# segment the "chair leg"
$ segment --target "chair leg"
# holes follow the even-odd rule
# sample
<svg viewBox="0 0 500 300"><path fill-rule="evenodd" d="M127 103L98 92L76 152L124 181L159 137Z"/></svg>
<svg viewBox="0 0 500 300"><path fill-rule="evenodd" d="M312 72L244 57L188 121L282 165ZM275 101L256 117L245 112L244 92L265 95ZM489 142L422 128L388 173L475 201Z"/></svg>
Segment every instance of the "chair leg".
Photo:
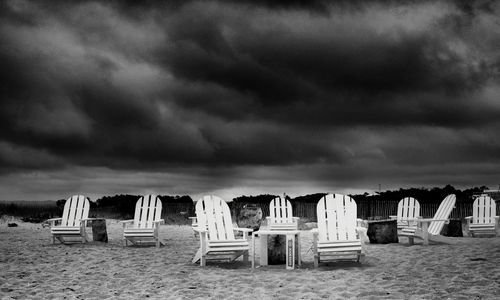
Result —
<svg viewBox="0 0 500 300"><path fill-rule="evenodd" d="M200 262L200 266L204 267L205 265L206 267L206 256L203 252L201 255Z"/></svg>
<svg viewBox="0 0 500 300"><path fill-rule="evenodd" d="M314 233L313 236L313 245L314 263L314 268L318 268L320 259L320 255L318 251L318 234Z"/></svg>
<svg viewBox="0 0 500 300"><path fill-rule="evenodd" d="M414 245L414 237L408 237L409 241L409 245Z"/></svg>
<svg viewBox="0 0 500 300"><path fill-rule="evenodd" d="M318 268L320 259L319 258L319 253L315 253L314 256L314 268Z"/></svg>
<svg viewBox="0 0 500 300"><path fill-rule="evenodd" d="M194 263L198 262L199 259L200 261L201 257L201 248L199 248L192 261L192 263Z"/></svg>
<svg viewBox="0 0 500 300"><path fill-rule="evenodd" d="M249 251L245 251L243 254L243 260L244 262L248 262L249 260Z"/></svg>

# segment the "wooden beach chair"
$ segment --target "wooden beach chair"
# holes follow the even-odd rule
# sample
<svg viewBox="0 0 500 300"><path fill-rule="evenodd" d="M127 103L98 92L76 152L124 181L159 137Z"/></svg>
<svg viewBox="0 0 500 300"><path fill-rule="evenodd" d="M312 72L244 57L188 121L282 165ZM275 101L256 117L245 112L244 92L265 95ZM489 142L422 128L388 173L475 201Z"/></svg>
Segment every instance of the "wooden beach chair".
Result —
<svg viewBox="0 0 500 300"><path fill-rule="evenodd" d="M449 217L454 207L455 207L456 197L454 194L450 194L442 201L437 211L432 219L428 219L418 218L414 221L418 223L418 227L409 226L403 228L399 233L398 231L398 236L403 236L408 237L411 246L414 242L414 238L418 238L423 239L425 245L429 244L429 240L437 242L447 243L451 241L450 240L440 235L445 223L449 222Z"/></svg>
<svg viewBox="0 0 500 300"><path fill-rule="evenodd" d="M278 196L271 201L269 207L270 212L270 216L266 218L270 230L297 230L299 218L297 217L293 217L292 208L290 201L286 199L282 198Z"/></svg>
<svg viewBox="0 0 500 300"><path fill-rule="evenodd" d="M318 228L313 231L313 239L314 267L317 268L321 259L326 256L332 256L336 260L353 259L359 262L360 257L362 254L362 242L357 231L357 207L355 202L351 197L338 194L327 194L320 199L317 205Z"/></svg>
<svg viewBox="0 0 500 300"><path fill-rule="evenodd" d="M63 244L77 241L83 243L87 242L86 232L85 228L86 228L87 221L92 220L88 218L90 205L88 199L81 195L72 195L65 203L62 218L54 218L47 220L50 225L54 244L57 238Z"/></svg>
<svg viewBox="0 0 500 300"><path fill-rule="evenodd" d="M416 230L417 223L413 220L419 218L420 214L420 205L418 201L414 198L410 197L406 197L399 201L397 209L397 216L388 216L392 219L397 219L397 229L400 230L406 227L414 227Z"/></svg>
<svg viewBox="0 0 500 300"><path fill-rule="evenodd" d="M160 223L161 224L165 223L163 219L161 219L162 205L161 200L155 195L148 195L140 198L137 202L133 220L128 220L119 222L123 225L123 245L127 246L129 241L134 245L151 242L155 242L156 247L160 247L159 232Z"/></svg>
<svg viewBox="0 0 500 300"><path fill-rule="evenodd" d="M467 223L469 231L473 237L479 235L496 235L497 224L499 218L496 214L496 203L489 195L483 194L476 198L473 204L473 215L465 218L468 222Z"/></svg>
<svg viewBox="0 0 500 300"><path fill-rule="evenodd" d="M249 244L247 240L247 235L252 229L233 227L230 210L226 202L219 197L210 195L202 198L197 202L195 208L197 219L197 226L192 228L199 233L200 239L200 246L192 261L194 263L200 262L200 266L205 266L207 260L217 260L224 259L233 261L242 255L245 262L248 262L249 252ZM243 232L243 238L235 239L234 231L239 231Z"/></svg>

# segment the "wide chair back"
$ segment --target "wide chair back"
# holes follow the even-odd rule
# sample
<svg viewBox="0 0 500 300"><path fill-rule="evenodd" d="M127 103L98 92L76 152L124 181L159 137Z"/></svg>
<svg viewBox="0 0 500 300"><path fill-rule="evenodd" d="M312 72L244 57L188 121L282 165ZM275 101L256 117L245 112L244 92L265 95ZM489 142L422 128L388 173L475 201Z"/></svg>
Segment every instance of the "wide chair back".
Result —
<svg viewBox="0 0 500 300"><path fill-rule="evenodd" d="M410 197L405 197L399 201L397 209L397 219L398 227L413 225L417 224L408 220L417 219L420 215L420 205L418 201L414 198Z"/></svg>
<svg viewBox="0 0 500 300"><path fill-rule="evenodd" d="M133 226L132 228L153 228L153 221L161 220L162 204L160 199L155 195L147 195L142 197L137 201L135 210Z"/></svg>
<svg viewBox="0 0 500 300"><path fill-rule="evenodd" d="M293 217L292 206L289 200L282 198L278 196L273 199L270 203L269 207L270 215L268 219L268 225L271 230L296 230L298 226L297 218Z"/></svg>
<svg viewBox="0 0 500 300"><path fill-rule="evenodd" d="M90 205L88 200L85 196L81 195L74 195L68 199L65 203L62 217L60 226L67 227L80 227L80 220L83 219L88 218Z"/></svg>
<svg viewBox="0 0 500 300"><path fill-rule="evenodd" d="M496 204L494 200L490 196L483 194L475 199L473 206L473 216L472 220L473 224L496 224Z"/></svg>
<svg viewBox="0 0 500 300"><path fill-rule="evenodd" d="M433 218L437 220L447 220L450 216L452 210L455 206L456 201L456 197L454 194L450 194L442 201L440 205ZM428 232L433 235L439 235L444 226L445 221L432 221L429 226Z"/></svg>
<svg viewBox="0 0 500 300"><path fill-rule="evenodd" d="M351 197L338 194L328 194L321 198L317 205L318 230L319 232L319 242L322 243L344 241L352 241L357 240L356 228L357 212L357 207L355 202Z"/></svg>
<svg viewBox="0 0 500 300"><path fill-rule="evenodd" d="M222 241L235 240L231 215L228 205L222 198L211 195L207 195L197 201L195 208L199 228L206 228L208 232L208 241Z"/></svg>

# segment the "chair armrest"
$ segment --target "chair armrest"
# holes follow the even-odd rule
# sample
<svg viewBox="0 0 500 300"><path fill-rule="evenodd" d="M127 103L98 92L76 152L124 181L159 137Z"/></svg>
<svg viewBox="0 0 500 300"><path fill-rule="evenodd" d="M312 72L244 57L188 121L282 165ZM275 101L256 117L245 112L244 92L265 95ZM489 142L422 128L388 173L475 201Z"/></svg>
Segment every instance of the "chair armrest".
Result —
<svg viewBox="0 0 500 300"><path fill-rule="evenodd" d="M62 218L52 218L45 221L45 222L49 223L49 226L55 226L57 222L61 222L62 220Z"/></svg>
<svg viewBox="0 0 500 300"><path fill-rule="evenodd" d="M83 223L85 227L89 226L87 224L88 221L103 220L106 220L103 218L82 218L81 220L80 218L80 223L84 222Z"/></svg>
<svg viewBox="0 0 500 300"><path fill-rule="evenodd" d="M236 231L249 232L253 232L253 229L247 228L243 228L235 227L232 229Z"/></svg>
<svg viewBox="0 0 500 300"><path fill-rule="evenodd" d="M300 217L292 217L293 220L298 222L300 219Z"/></svg>
<svg viewBox="0 0 500 300"><path fill-rule="evenodd" d="M159 219L161 220L156 220L152 222L155 224L164 224L165 220L164 222L164 219Z"/></svg>
<svg viewBox="0 0 500 300"><path fill-rule="evenodd" d="M133 223L134 220L122 220L124 221L120 221L117 223L122 224Z"/></svg>
<svg viewBox="0 0 500 300"><path fill-rule="evenodd" d="M130 224L134 222L134 220L126 220L122 221L118 221L120 222L118 223L123 225L123 229L124 229L126 228L128 224Z"/></svg>
<svg viewBox="0 0 500 300"><path fill-rule="evenodd" d="M356 232L365 231L368 229L365 227L360 226L356 226L355 229Z"/></svg>
<svg viewBox="0 0 500 300"><path fill-rule="evenodd" d="M368 222L362 219L358 218L356 221L356 227L364 228L368 228Z"/></svg>
<svg viewBox="0 0 500 300"><path fill-rule="evenodd" d="M193 225L192 229L197 232L202 233L208 232L207 231L207 230L203 228L198 227L194 227Z"/></svg>
<svg viewBox="0 0 500 300"><path fill-rule="evenodd" d="M196 224L197 224L197 217L189 217L187 218L191 219L193 225Z"/></svg>
<svg viewBox="0 0 500 300"><path fill-rule="evenodd" d="M92 221L101 220L105 220L105 218L82 218L81 221Z"/></svg>
<svg viewBox="0 0 500 300"><path fill-rule="evenodd" d="M397 220L397 216L391 215L390 214L389 219L393 220Z"/></svg>
<svg viewBox="0 0 500 300"><path fill-rule="evenodd" d="M63 219L61 218L52 218L47 220L45 221L47 222L51 222L60 221Z"/></svg>
<svg viewBox="0 0 500 300"><path fill-rule="evenodd" d="M472 220L473 217L471 216L469 216L464 218L467 220Z"/></svg>
<svg viewBox="0 0 500 300"><path fill-rule="evenodd" d="M319 229L318 228L314 228L309 231L315 235L319 234Z"/></svg>

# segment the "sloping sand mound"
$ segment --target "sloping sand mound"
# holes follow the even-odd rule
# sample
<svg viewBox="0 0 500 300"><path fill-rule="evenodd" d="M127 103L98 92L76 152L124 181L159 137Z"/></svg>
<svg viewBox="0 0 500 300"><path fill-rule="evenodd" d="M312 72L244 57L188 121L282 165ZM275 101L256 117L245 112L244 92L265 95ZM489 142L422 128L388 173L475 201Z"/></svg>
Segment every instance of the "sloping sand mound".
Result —
<svg viewBox="0 0 500 300"><path fill-rule="evenodd" d="M109 244L94 242L83 245L79 244L69 245L52 244L50 230L38 224L25 223L15 220L19 227L7 227L7 223L0 223L0 299L104 299L108 298L133 299L198 299L212 298L217 299L343 299L347 298L364 299L492 299L500 296L500 238L457 238L457 245L410 246L403 244L367 245L367 256L361 264L350 262L321 264L318 270L312 269L311 235L308 231L302 234L302 255L304 262L300 270L286 271L283 266L273 266L251 270L250 263L244 263L240 260L232 263L219 263L211 262L204 268L191 264L191 260L199 245L189 226L162 226L160 234L165 245L158 249L154 247L121 247L121 226L114 220L107 220Z"/></svg>

